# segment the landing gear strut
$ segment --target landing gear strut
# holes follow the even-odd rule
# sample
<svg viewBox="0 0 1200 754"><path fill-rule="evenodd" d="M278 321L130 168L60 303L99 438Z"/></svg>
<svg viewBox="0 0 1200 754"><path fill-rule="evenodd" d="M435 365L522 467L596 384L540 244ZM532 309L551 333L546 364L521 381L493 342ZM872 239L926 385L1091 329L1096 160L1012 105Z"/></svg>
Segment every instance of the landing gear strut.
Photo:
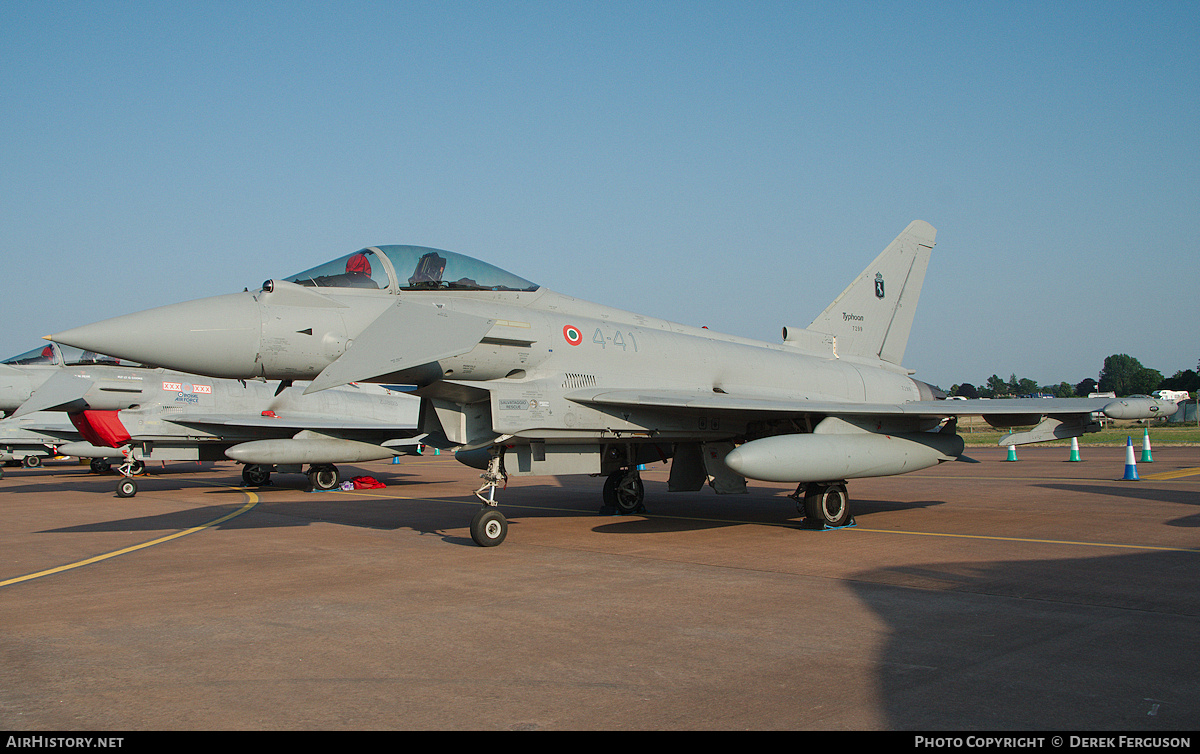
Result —
<svg viewBox="0 0 1200 754"><path fill-rule="evenodd" d="M790 497L796 501L798 510L806 515L808 524L814 528L837 528L853 524L845 482L833 482L831 483L802 483Z"/></svg>
<svg viewBox="0 0 1200 754"><path fill-rule="evenodd" d="M130 458L118 466L118 470L123 476L128 477L137 476L144 473L145 465L143 461Z"/></svg>
<svg viewBox="0 0 1200 754"><path fill-rule="evenodd" d="M145 467L144 461L133 458L132 455L126 455L124 461L116 468L123 478L117 483L116 494L121 498L132 497L138 492L138 485L132 477L144 473Z"/></svg>
<svg viewBox="0 0 1200 754"><path fill-rule="evenodd" d="M498 509L495 499L495 491L497 487L506 484L507 476L503 467L503 449L493 446L490 450L488 468L481 476L485 483L474 492L483 504L471 521L470 531L473 541L483 547L490 547L502 544L507 534L508 525L504 516Z"/></svg>

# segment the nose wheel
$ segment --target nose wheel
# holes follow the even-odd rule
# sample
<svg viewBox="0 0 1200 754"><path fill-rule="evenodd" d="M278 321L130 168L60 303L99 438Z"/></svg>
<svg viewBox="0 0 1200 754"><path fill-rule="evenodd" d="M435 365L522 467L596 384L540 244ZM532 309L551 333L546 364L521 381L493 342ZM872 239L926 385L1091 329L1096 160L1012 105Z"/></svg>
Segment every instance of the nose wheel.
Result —
<svg viewBox="0 0 1200 754"><path fill-rule="evenodd" d="M482 547L489 547L496 546L502 543L506 537L508 528L507 520L497 508L485 505L479 509L473 518L470 527L471 536L474 542Z"/></svg>

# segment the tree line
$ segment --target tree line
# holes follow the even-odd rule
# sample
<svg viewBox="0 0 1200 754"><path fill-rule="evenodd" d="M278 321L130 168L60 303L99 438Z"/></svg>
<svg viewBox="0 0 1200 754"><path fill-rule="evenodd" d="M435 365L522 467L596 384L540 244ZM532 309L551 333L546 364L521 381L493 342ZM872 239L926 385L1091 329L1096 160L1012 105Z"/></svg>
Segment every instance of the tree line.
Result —
<svg viewBox="0 0 1200 754"><path fill-rule="evenodd" d="M1157 390L1184 390L1195 395L1200 389L1200 360L1196 369L1178 371L1166 379L1158 370L1145 367L1135 358L1126 354L1114 354L1105 359L1098 380L1087 378L1075 384L1064 382L1054 385L1040 385L1028 378L1018 378L1013 373L1007 381L994 373L982 386L965 383L953 385L948 395L969 398L1005 398L1048 395L1056 397L1085 397L1094 392L1113 392L1119 397L1142 394L1148 395Z"/></svg>

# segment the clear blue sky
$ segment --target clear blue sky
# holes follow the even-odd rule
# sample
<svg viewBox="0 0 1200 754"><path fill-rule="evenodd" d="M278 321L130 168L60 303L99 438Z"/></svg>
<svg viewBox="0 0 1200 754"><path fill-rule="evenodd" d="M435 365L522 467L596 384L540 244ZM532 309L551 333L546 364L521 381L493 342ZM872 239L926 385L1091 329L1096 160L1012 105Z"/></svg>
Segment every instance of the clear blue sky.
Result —
<svg viewBox="0 0 1200 754"><path fill-rule="evenodd" d="M1127 353L1168 375L1197 365L1200 234L1200 3L1022 2L519 2L298 2L5 2L0 3L0 236L5 263L0 356L28 350L49 332L159 305L240 290L371 244L426 244L479 257L561 292L663 318L776 342L782 325L806 326L911 219L925 219L940 231L905 363L934 384L983 383L993 372L1053 383L1096 377L1107 354Z"/></svg>

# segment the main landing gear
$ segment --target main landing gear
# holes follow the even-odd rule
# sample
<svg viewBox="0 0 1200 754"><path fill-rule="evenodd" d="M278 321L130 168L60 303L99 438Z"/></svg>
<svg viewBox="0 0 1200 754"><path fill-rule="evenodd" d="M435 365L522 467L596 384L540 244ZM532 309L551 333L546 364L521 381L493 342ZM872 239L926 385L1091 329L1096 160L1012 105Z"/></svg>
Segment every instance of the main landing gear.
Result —
<svg viewBox="0 0 1200 754"><path fill-rule="evenodd" d="M329 490L336 489L340 485L342 480L339 469L334 464L314 464L307 470L306 475L311 486L315 490ZM244 485L250 487L261 487L269 484L274 466L267 464L245 464L242 469L241 474Z"/></svg>
<svg viewBox="0 0 1200 754"><path fill-rule="evenodd" d="M481 476L485 483L474 492L483 505L473 517L470 527L471 538L480 546L485 547L497 546L503 542L507 534L508 524L504 516L498 509L495 499L495 491L497 487L506 484L507 476L503 467L503 450L493 446L490 450L488 468Z"/></svg>
<svg viewBox="0 0 1200 754"><path fill-rule="evenodd" d="M336 466L332 464L324 464L320 465L315 465L310 468L307 474L309 481L314 489L329 490L337 488L341 481L340 473Z"/></svg>
<svg viewBox="0 0 1200 754"><path fill-rule="evenodd" d="M805 515L809 526L820 529L837 528L853 524L845 481L820 483L802 483L790 497L796 501L798 510Z"/></svg>
<svg viewBox="0 0 1200 754"><path fill-rule="evenodd" d="M635 467L627 469L619 469L608 476L603 486L602 494L604 506L601 510L602 514L611 514L630 515L645 512L644 500L645 494L644 486L638 471Z"/></svg>
<svg viewBox="0 0 1200 754"><path fill-rule="evenodd" d="M484 482L474 493L483 504L472 520L470 530L473 541L480 546L489 547L501 544L507 535L508 523L498 508L495 496L496 488L506 485L507 477L503 463L503 447L492 446L489 450L488 466L481 476ZM610 515L629 515L644 512L645 489L636 464L636 458L633 446L614 449L614 456L609 458L608 469L619 464L618 468L609 474L603 486L603 506L599 513Z"/></svg>
<svg viewBox="0 0 1200 754"><path fill-rule="evenodd" d="M257 464L245 464L242 469L241 474L243 482L246 486L257 487L264 486L268 484L270 480L271 472L270 467Z"/></svg>

